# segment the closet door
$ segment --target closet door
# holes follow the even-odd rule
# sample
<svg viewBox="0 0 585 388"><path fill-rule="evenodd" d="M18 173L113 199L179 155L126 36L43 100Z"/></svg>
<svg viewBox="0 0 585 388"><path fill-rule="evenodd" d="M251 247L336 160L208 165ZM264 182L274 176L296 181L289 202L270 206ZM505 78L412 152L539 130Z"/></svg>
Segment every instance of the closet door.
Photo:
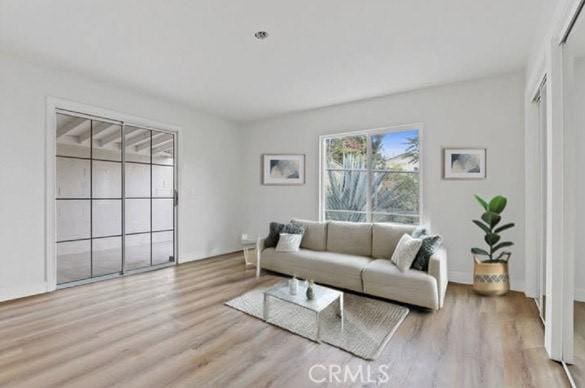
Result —
<svg viewBox="0 0 585 388"><path fill-rule="evenodd" d="M538 100L539 112L539 134L538 132L540 161L539 170L539 191L538 195L540 204L539 210L539 236L543 236L538 240L538 252L539 258L538 267L538 291L537 304L542 321L546 321L546 278L547 268L546 264L547 244L547 206L548 202L547 195L547 166L549 157L547 145L548 141L547 137L546 84L544 81L540 89Z"/></svg>
<svg viewBox="0 0 585 388"><path fill-rule="evenodd" d="M173 133L127 125L120 122L69 113L57 113L56 202L57 283L61 285L165 265L175 262L176 230L176 159L175 155L176 139Z"/></svg>
<svg viewBox="0 0 585 388"><path fill-rule="evenodd" d="M175 222L176 218L175 205L175 138L174 134L162 131L126 126L125 131L125 237L125 270L132 270L171 263L175 262Z"/></svg>
<svg viewBox="0 0 585 388"><path fill-rule="evenodd" d="M56 243L57 283L61 284L91 278L91 151L90 142L91 120L63 114L57 114L56 147Z"/></svg>
<svg viewBox="0 0 585 388"><path fill-rule="evenodd" d="M153 265L169 263L174 262L175 258L174 248L175 244L175 159L174 155L175 143L175 139L173 134L153 130L152 153L153 162L152 167L152 256Z"/></svg>
<svg viewBox="0 0 585 388"><path fill-rule="evenodd" d="M96 119L88 117L59 113L57 116L56 195L57 284L65 284L122 272L122 183L122 153L119 144L122 126L120 122Z"/></svg>
<svg viewBox="0 0 585 388"><path fill-rule="evenodd" d="M585 216L585 207L583 200L585 193L585 173L581 167L585 162L585 94L585 12L582 8L573 26L563 47L563 83L564 127L566 139L565 179L567 185L565 191L569 196L567 210L564 216L569 224L566 229L566 233L573 233L571 238L574 242L573 246L566 249L568 257L564 282L567 304L563 309L563 360L569 364L567 368L572 376L577 387L585 387L585 239L581 238L583 216Z"/></svg>

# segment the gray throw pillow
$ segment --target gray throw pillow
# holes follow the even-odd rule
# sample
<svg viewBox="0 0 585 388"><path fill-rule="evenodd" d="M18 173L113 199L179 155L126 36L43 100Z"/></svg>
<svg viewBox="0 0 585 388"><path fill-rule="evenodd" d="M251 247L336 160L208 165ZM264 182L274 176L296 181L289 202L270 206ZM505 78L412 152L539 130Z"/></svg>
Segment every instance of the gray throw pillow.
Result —
<svg viewBox="0 0 585 388"><path fill-rule="evenodd" d="M439 235L430 235L432 236L424 235L426 236L421 236L422 240L422 244L411 266L412 269L428 272L429 261L431 256L441 247L442 243L442 237Z"/></svg>
<svg viewBox="0 0 585 388"><path fill-rule="evenodd" d="M303 225L297 224L284 224L275 222L271 222L269 228L269 233L265 240L264 246L265 248L276 247L278 243L279 239L281 233L294 234L304 234L304 229Z"/></svg>

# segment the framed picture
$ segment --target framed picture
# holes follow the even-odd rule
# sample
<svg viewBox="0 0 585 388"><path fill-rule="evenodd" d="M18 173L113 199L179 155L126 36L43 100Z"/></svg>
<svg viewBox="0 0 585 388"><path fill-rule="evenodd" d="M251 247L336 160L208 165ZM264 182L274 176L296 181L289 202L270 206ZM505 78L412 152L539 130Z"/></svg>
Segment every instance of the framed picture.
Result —
<svg viewBox="0 0 585 388"><path fill-rule="evenodd" d="M301 185L305 183L305 155L285 154L263 154L263 185Z"/></svg>
<svg viewBox="0 0 585 388"><path fill-rule="evenodd" d="M486 170L486 148L443 148L444 168L444 179L484 179L487 177Z"/></svg>

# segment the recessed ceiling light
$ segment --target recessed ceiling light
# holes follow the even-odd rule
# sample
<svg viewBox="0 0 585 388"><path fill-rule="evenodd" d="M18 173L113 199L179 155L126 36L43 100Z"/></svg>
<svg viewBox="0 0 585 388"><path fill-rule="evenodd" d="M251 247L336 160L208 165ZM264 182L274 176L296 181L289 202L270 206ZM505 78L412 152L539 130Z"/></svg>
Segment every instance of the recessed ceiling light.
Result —
<svg viewBox="0 0 585 388"><path fill-rule="evenodd" d="M265 31L259 31L254 34L255 38L259 40L263 40L267 38L268 38L269 34Z"/></svg>

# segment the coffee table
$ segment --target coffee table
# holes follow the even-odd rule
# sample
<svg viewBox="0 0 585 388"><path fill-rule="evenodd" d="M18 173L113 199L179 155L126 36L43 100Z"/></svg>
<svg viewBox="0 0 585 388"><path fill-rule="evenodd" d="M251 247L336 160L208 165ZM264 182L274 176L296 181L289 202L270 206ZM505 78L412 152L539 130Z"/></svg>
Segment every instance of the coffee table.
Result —
<svg viewBox="0 0 585 388"><path fill-rule="evenodd" d="M266 322L270 317L270 299L275 298L280 300L303 308L311 311L315 313L317 326L316 341L320 343L321 325L320 313L336 301L338 301L338 315L341 320L341 326L343 330L344 319L343 312L343 292L315 284L313 287L315 296L312 300L308 300L306 296L306 286L299 286L297 294L295 295L290 294L289 290L288 281L284 281L265 291L264 296L263 317Z"/></svg>

